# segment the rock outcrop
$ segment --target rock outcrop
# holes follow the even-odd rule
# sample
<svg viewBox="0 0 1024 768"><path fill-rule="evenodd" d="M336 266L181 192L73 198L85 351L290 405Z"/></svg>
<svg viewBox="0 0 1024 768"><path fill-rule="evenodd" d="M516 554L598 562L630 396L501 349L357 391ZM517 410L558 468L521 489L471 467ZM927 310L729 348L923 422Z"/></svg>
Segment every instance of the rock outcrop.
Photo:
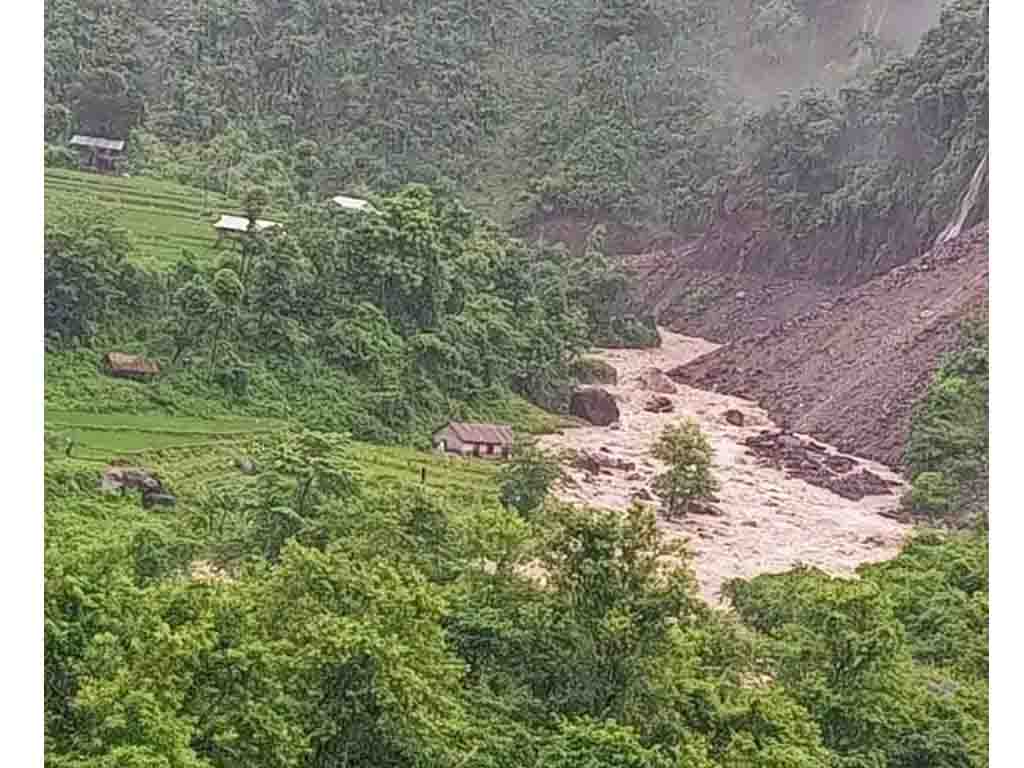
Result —
<svg viewBox="0 0 1024 768"><path fill-rule="evenodd" d="M583 419L596 426L608 426L620 420L620 414L618 406L614 398L607 390L597 387L575 389L571 397L569 410L572 415Z"/></svg>

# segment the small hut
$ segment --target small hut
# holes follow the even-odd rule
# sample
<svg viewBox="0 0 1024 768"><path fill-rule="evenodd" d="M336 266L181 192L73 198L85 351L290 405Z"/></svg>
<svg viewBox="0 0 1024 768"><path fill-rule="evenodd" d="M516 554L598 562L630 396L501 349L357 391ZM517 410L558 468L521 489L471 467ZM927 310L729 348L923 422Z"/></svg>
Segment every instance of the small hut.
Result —
<svg viewBox="0 0 1024 768"><path fill-rule="evenodd" d="M509 456L514 440L514 432L508 425L451 421L433 433L432 442L435 450L441 453L448 453L466 456L480 456L492 458L505 458Z"/></svg>
<svg viewBox="0 0 1024 768"><path fill-rule="evenodd" d="M121 159L125 144L124 140L96 137L77 134L71 138L69 145L78 151L80 167L85 170L93 170L103 173L112 173Z"/></svg>
<svg viewBox="0 0 1024 768"><path fill-rule="evenodd" d="M160 366L156 361L148 360L141 356L109 351L103 358L102 363L104 372L108 375L120 378L127 378L140 381L152 379L160 374Z"/></svg>

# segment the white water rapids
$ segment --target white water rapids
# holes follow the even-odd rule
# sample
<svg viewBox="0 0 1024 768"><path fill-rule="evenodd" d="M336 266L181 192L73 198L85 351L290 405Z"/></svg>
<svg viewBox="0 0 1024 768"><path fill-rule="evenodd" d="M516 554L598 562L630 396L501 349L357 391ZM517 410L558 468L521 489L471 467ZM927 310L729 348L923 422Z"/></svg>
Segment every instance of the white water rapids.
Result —
<svg viewBox="0 0 1024 768"><path fill-rule="evenodd" d="M786 476L783 470L759 465L742 442L744 438L774 427L764 411L749 401L676 384L673 413L649 413L642 407L653 394L639 385L638 377L651 367L665 371L718 348L714 343L661 330L662 347L648 350L599 350L596 356L618 369L618 385L604 387L616 398L621 415L620 428L580 427L542 438L539 445L546 450L584 449L636 463L634 473L618 470L592 477L577 468L565 467L571 480L555 491L562 500L615 510L628 509L635 492L648 488L663 465L650 455L650 448L664 426L689 416L697 420L715 450L715 473L721 484L717 506L725 513L722 517L692 516L675 523L659 517L659 525L671 535L686 537L703 597L716 604L721 584L730 578L785 571L801 562L837 575L851 575L858 564L891 558L898 552L908 527L878 514L897 507L901 487L888 496L869 496L857 502L845 499L828 490ZM858 464L887 479L899 480L898 476L875 462L857 458ZM732 407L745 414L744 427L731 426L721 416Z"/></svg>

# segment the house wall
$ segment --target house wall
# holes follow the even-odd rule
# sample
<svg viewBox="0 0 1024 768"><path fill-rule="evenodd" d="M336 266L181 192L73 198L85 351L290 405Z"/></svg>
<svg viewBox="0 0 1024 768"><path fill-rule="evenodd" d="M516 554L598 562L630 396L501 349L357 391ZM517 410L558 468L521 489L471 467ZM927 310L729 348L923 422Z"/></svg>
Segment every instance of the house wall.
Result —
<svg viewBox="0 0 1024 768"><path fill-rule="evenodd" d="M445 451L465 455L467 447L449 427L446 427L434 435L433 442L435 448L438 448L444 440Z"/></svg>
<svg viewBox="0 0 1024 768"><path fill-rule="evenodd" d="M484 458L500 459L507 455L507 448L497 445L493 446L493 452L488 453L488 445L463 442L454 431L447 427L435 433L432 439L435 450L440 450L443 442L445 452L466 456L478 455ZM479 454L474 452L479 445Z"/></svg>

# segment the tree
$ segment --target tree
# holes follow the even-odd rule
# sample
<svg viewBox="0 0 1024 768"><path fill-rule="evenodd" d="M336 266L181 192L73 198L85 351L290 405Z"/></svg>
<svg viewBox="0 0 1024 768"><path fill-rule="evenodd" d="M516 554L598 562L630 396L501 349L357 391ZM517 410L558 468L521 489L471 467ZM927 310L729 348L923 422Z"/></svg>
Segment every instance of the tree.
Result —
<svg viewBox="0 0 1024 768"><path fill-rule="evenodd" d="M261 543L261 550L267 559L276 560L285 544L292 538L301 537L305 543L322 544L327 538L324 506L331 501L345 501L356 495L359 488L358 479L347 459L348 439L346 435L307 430L286 435L267 453L266 460L270 470L260 476L261 499L252 533Z"/></svg>
<svg viewBox="0 0 1024 768"><path fill-rule="evenodd" d="M561 475L561 470L557 461L531 443L515 449L512 459L499 470L500 498L504 506L519 513L522 517L527 517L541 506L549 491L551 486Z"/></svg>
<svg viewBox="0 0 1024 768"><path fill-rule="evenodd" d="M685 514L690 504L700 500L710 500L719 488L719 483L712 473L713 449L701 431L698 423L690 418L681 424L667 426L655 444L652 452L653 456L667 464L669 469L654 479L653 489L662 499L667 514L674 517Z"/></svg>
<svg viewBox="0 0 1024 768"><path fill-rule="evenodd" d="M44 239L44 321L47 338L62 343L89 343L103 326L116 318L120 302L126 297L127 284L132 274L126 259L132 251L132 244L126 231L116 226L109 216L86 210L72 210L50 221L48 217Z"/></svg>
<svg viewBox="0 0 1024 768"><path fill-rule="evenodd" d="M673 627L700 612L695 595L695 582L683 544L661 537L653 512L638 504L625 514L553 505L540 546L550 595L538 615L529 616L532 643L529 649L528 676L535 690L542 691L550 706L561 714L603 718L619 716L630 699L646 686L647 665L667 646Z"/></svg>
<svg viewBox="0 0 1024 768"><path fill-rule="evenodd" d="M677 768L681 763L669 749L645 745L632 729L610 722L601 722L586 718L561 722L557 733L542 750L538 764L548 768L576 768L583 765L589 768ZM706 757L690 754L685 764L694 768L710 768L711 764Z"/></svg>

